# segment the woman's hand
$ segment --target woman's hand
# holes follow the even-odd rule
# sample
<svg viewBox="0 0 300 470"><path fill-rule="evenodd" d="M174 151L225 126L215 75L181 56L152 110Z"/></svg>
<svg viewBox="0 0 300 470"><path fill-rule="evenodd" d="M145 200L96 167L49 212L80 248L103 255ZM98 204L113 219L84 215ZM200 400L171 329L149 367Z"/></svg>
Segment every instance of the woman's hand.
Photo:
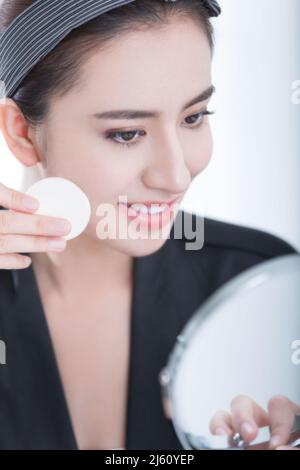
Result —
<svg viewBox="0 0 300 470"><path fill-rule="evenodd" d="M47 251L62 251L66 245L66 240L62 237L67 235L71 229L71 224L65 219L33 214L34 211L38 209L38 201L34 198L26 194L9 188L0 183L0 205L9 210L0 210L0 269L22 269L28 267L31 262L31 258L18 253L40 252ZM29 204L36 202L35 206ZM65 229L62 224L67 224Z"/></svg>
<svg viewBox="0 0 300 470"><path fill-rule="evenodd" d="M300 413L300 407L284 396L275 396L270 399L268 403L268 413L249 397L244 395L239 395L232 400L231 405L231 414L222 410L217 412L213 417L210 423L210 431L214 434L232 434L239 433L245 442L250 442L257 437L260 427L266 426L270 426L271 437L268 449L281 449L298 450L290 446L284 446L289 440L294 421L296 414Z"/></svg>

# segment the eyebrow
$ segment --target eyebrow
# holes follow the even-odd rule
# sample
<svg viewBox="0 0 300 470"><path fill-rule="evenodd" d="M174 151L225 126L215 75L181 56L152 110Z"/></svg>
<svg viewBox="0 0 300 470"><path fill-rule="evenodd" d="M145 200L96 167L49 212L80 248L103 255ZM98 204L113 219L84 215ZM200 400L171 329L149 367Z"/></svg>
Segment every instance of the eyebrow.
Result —
<svg viewBox="0 0 300 470"><path fill-rule="evenodd" d="M154 110L153 111L139 110L135 110L126 109L122 110L107 111L99 113L92 114L91 117L94 117L98 119L127 119L150 118L156 118L160 116L162 112ZM203 91L197 96L188 102L184 105L181 111L182 112L188 108L200 102L205 101L211 97L216 90L215 86L212 85Z"/></svg>

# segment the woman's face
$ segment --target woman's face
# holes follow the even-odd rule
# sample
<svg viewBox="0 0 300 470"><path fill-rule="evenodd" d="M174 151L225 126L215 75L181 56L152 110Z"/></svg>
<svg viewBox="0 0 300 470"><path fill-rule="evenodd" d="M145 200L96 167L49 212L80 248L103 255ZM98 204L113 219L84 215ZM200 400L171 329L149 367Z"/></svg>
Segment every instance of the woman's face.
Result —
<svg viewBox="0 0 300 470"><path fill-rule="evenodd" d="M78 185L88 196L92 209L92 215L88 226L82 236L87 236L132 256L141 256L151 254L163 245L169 233L181 201L192 181L209 163L212 152L212 137L207 115L198 114L207 109L209 97L186 107L192 101L211 86L211 50L205 34L191 21L176 21L155 31L136 31L127 35L90 57L83 67L81 87L52 101L49 115L43 127L45 143L44 164L45 176L61 176L69 179ZM179 198L166 224L157 228L129 219L120 203L120 196L126 199L128 203L149 201L166 202ZM113 111L118 115L123 110L133 110L146 114L132 118L128 116L94 116ZM114 217L115 227L107 226L108 216L107 207Z"/></svg>

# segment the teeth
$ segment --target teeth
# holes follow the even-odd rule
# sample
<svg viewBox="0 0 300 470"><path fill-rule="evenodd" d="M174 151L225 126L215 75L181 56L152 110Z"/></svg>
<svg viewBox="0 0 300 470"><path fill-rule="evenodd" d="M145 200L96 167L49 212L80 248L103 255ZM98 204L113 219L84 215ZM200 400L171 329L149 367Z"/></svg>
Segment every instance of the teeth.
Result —
<svg viewBox="0 0 300 470"><path fill-rule="evenodd" d="M130 206L129 207L138 212L140 212L144 214L155 214L163 212L167 207L167 205L153 205L150 207L146 206L142 204L134 204Z"/></svg>
<svg viewBox="0 0 300 470"><path fill-rule="evenodd" d="M158 206L156 207L154 206L149 209L151 214L155 214L163 212L166 208L162 206Z"/></svg>

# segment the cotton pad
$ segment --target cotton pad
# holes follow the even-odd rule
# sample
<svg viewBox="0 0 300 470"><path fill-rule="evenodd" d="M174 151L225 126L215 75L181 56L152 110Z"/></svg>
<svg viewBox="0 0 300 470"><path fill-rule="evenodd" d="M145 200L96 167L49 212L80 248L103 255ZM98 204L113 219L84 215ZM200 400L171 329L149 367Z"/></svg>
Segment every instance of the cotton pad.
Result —
<svg viewBox="0 0 300 470"><path fill-rule="evenodd" d="M36 214L65 218L72 224L72 228L69 234L63 237L67 240L73 239L82 233L88 224L91 214L91 207L88 199L85 193L74 183L67 179L59 177L47 177L36 182L27 189L26 193L36 198L39 202L39 209L33 213Z"/></svg>

